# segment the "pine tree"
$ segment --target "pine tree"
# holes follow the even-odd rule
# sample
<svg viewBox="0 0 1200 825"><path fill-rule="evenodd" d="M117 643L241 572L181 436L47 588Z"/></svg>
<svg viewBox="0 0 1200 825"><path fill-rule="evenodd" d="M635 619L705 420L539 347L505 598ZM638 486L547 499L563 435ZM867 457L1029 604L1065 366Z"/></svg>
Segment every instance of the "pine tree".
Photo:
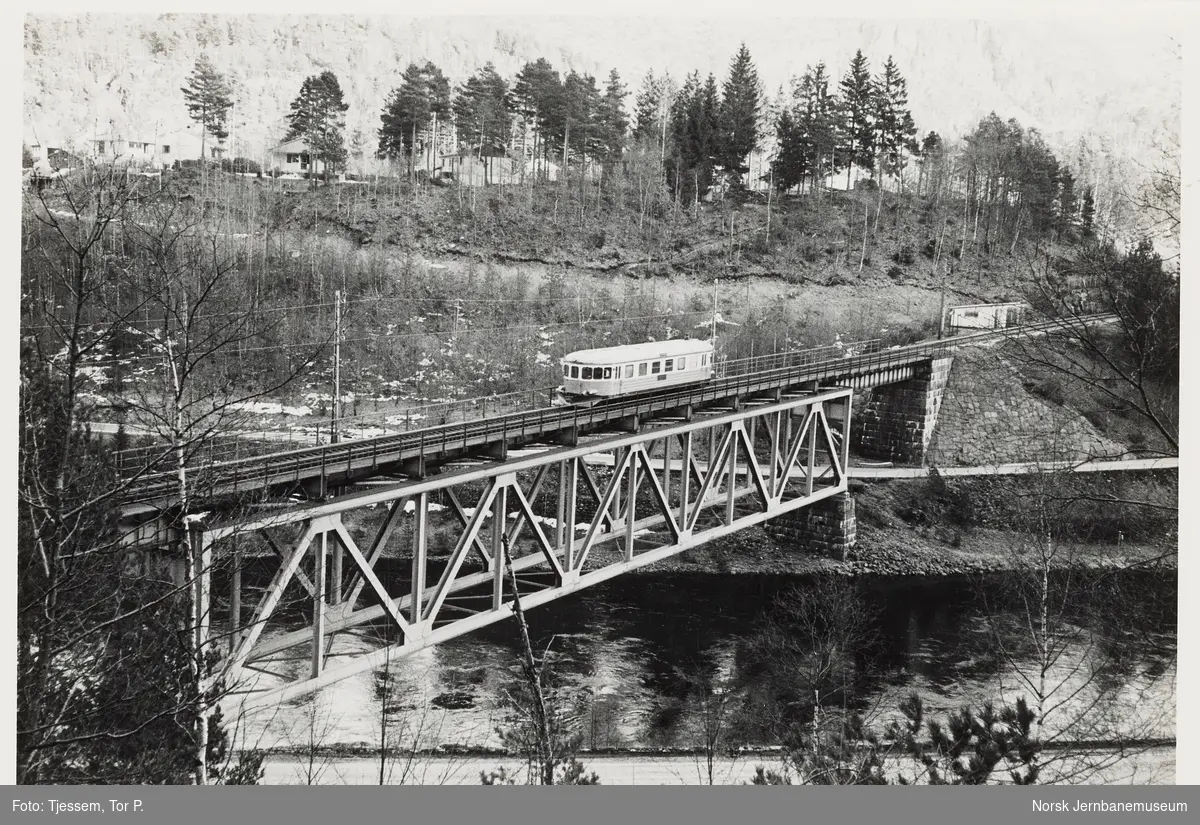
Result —
<svg viewBox="0 0 1200 825"><path fill-rule="evenodd" d="M927 180L932 187L935 197L940 193L942 168L945 158L945 146L940 136L934 131L929 131L922 141L920 149L920 177L918 181L918 196L922 191L922 186Z"/></svg>
<svg viewBox="0 0 1200 825"><path fill-rule="evenodd" d="M874 119L875 153L880 167L877 171L881 174L896 176L900 174L906 165L905 153L914 153L917 148L915 141L916 127L908 107L907 84L890 55L881 73L874 82L871 111Z"/></svg>
<svg viewBox="0 0 1200 825"><path fill-rule="evenodd" d="M225 126L228 113L233 104L232 88L225 76L216 70L206 53L202 53L195 64L186 86L181 88L190 118L201 126L201 159L206 156L206 138L210 134L219 141L229 136Z"/></svg>
<svg viewBox="0 0 1200 825"><path fill-rule="evenodd" d="M803 135L802 141L806 155L805 166L815 185L821 180L837 173L841 168L836 150L840 142L841 109L837 99L829 94L829 79L822 61L814 67L809 67L799 83L794 88L794 99L793 120L799 133Z"/></svg>
<svg viewBox="0 0 1200 825"><path fill-rule="evenodd" d="M757 73L748 50L743 42L732 62L729 74L724 86L719 108L719 142L715 159L732 178L736 185L742 185L742 177L748 170L746 159L758 144L758 128L762 94Z"/></svg>
<svg viewBox="0 0 1200 825"><path fill-rule="evenodd" d="M424 126L432 117L432 102L426 74L421 67L411 62L402 76L400 86L392 91L381 117L381 127L379 131L379 156L392 159L404 156L408 158L410 179L414 172L414 158L417 141L417 129Z"/></svg>
<svg viewBox="0 0 1200 825"><path fill-rule="evenodd" d="M1090 240L1094 238L1095 232L1095 201L1092 187L1085 188L1081 210L1081 235L1084 240Z"/></svg>
<svg viewBox="0 0 1200 825"><path fill-rule="evenodd" d="M843 163L847 170L847 188L851 183L851 171L854 166L870 171L874 170L874 128L872 114L873 86L868 63L861 50L857 50L846 74L840 82L841 100L845 117L843 135L845 140Z"/></svg>
<svg viewBox="0 0 1200 825"><path fill-rule="evenodd" d="M486 147L494 152L506 150L511 129L512 115L507 84L496 71L494 65L489 62L459 88L452 105L453 113L461 142L475 145L477 153L481 158Z"/></svg>
<svg viewBox="0 0 1200 825"><path fill-rule="evenodd" d="M344 101L342 90L335 74L327 70L319 74L306 78L297 97L291 104L288 120L290 125L285 141L299 138L303 140L313 158L314 163L312 179L315 185L315 162L318 157L324 162L326 178L346 159L346 151L344 142L345 114L349 107Z"/></svg>
<svg viewBox="0 0 1200 825"><path fill-rule="evenodd" d="M562 135L563 95L562 85L559 75L547 60L540 58L534 62L527 62L515 77L511 95L515 109L534 132L532 158L543 159L551 155L561 155L561 144L556 144L555 135Z"/></svg>
<svg viewBox="0 0 1200 825"><path fill-rule="evenodd" d="M592 76L571 71L563 81L563 111L564 117L563 130L563 138L568 144L568 155L573 154L582 160L587 157L599 157L602 150L602 142L598 127L598 117L601 101L600 93Z"/></svg>
<svg viewBox="0 0 1200 825"><path fill-rule="evenodd" d="M628 93L615 68L610 73L603 97L600 102L597 117L601 156L608 164L620 159L624 148L629 122L624 110L624 101Z"/></svg>
<svg viewBox="0 0 1200 825"><path fill-rule="evenodd" d="M438 141L438 122L447 122L451 115L451 88L449 80L439 67L427 60L423 68L429 107L431 118L429 141L431 149L431 161L435 167L437 163Z"/></svg>
<svg viewBox="0 0 1200 825"><path fill-rule="evenodd" d="M685 78L682 86L672 102L669 118L669 147L666 162L668 184L677 202L685 202L691 199L693 180L692 170L697 163L698 153L692 134L691 124L701 90L698 72L693 70Z"/></svg>
<svg viewBox="0 0 1200 825"><path fill-rule="evenodd" d="M381 127L378 133L378 154L382 157L394 159L404 155L408 157L410 178L414 171L418 130L429 128L429 144L433 143L435 118L445 118L450 112L450 94L449 83L444 74L432 62L426 61L425 65L409 64L402 77L401 85L392 92L381 116ZM430 151L436 151L435 145Z"/></svg>

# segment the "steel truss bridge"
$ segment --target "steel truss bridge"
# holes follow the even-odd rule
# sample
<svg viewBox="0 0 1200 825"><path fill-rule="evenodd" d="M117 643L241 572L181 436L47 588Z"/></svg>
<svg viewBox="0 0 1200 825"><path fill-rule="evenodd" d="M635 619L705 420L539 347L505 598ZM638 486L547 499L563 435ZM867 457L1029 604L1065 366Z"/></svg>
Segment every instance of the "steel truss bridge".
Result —
<svg viewBox="0 0 1200 825"><path fill-rule="evenodd" d="M787 395L719 411L705 419L668 418L634 433L480 467L471 467L399 486L359 492L322 503L207 527L195 522L190 528L202 617L209 614L211 570L226 565L232 568L228 630L211 638L207 617L199 631L199 643L224 649L216 676L246 710L294 699L339 680L498 621L512 613L512 570L523 608L537 606L720 537L846 491L849 429L852 389L840 388L813 394ZM254 534L281 558L277 571L243 626L238 538ZM311 607L311 621L301 630L286 630L275 621L286 591L299 587ZM365 630L390 642L375 650L331 659L333 637ZM376 570L387 550L402 542L409 571L387 585ZM586 460L600 453L613 463L606 477L598 477ZM355 538L346 521L351 515L366 538Z"/></svg>
<svg viewBox="0 0 1200 825"><path fill-rule="evenodd" d="M931 359L948 355L959 345L1054 330L1055 321L852 355L794 352L757 358L709 382L608 400L590 407L546 408L404 433L216 464L188 472L193 505L221 513L223 499L300 490L323 498L329 489L384 475L407 476L389 485L211 524L186 518L193 568L189 573L201 619L195 628L197 647L223 653L213 678L246 710L273 705L500 620L512 612L511 568L524 606L532 607L847 491L852 390L907 380ZM123 501L134 546L160 546L178 540L177 477L167 472L143 478ZM279 557L273 577L243 624L243 549L256 542ZM229 619L213 634L211 608L213 570L230 573ZM280 621L291 592L310 604L306 628ZM336 637L359 636L358 653L332 652ZM407 574L380 576L381 561L405 561ZM509 456L509 448L543 444L536 456ZM610 466L603 475L592 469L599 462ZM587 434L608 432L596 442Z"/></svg>

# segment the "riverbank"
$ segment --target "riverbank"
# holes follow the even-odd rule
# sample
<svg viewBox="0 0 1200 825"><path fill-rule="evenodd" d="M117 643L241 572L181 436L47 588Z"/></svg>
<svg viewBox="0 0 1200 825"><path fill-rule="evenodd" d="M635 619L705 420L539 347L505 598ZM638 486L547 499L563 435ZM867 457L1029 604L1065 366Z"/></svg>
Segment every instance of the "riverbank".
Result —
<svg viewBox="0 0 1200 825"><path fill-rule="evenodd" d="M855 576L952 576L1007 572L1021 568L1020 537L1010 532L978 528L965 533L868 528L859 527L857 545L845 562L808 554L783 544L756 526L715 542L697 547L634 571L643 574L671 572L726 574L836 575ZM1114 570L1137 566L1177 570L1177 548L1145 543L1124 543L1118 545L1080 544L1063 547L1054 569ZM617 561L620 554L607 546L593 549L597 566Z"/></svg>
<svg viewBox="0 0 1200 825"><path fill-rule="evenodd" d="M708 768L704 754L650 754L631 752L616 754L580 753L579 758L588 773L596 773L602 785L709 785ZM415 755L400 754L384 765L385 784L442 785L479 785L481 773L490 773L503 766L510 775L524 778L524 761L506 754L488 755ZM378 755L342 756L273 755L266 759L263 784L343 784L356 785L379 784L380 762ZM1175 746L1163 746L1133 755L1099 772L1089 784L1175 784ZM712 783L720 785L749 784L758 766L778 772L782 767L777 753L755 752L731 756L718 756L713 761ZM910 777L914 772L914 767L896 761L894 768Z"/></svg>

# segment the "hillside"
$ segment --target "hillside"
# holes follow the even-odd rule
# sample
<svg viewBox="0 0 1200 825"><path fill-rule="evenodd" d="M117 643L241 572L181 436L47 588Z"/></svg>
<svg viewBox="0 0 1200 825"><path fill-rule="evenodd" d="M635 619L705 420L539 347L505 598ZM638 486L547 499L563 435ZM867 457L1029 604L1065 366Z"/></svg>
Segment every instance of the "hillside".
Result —
<svg viewBox="0 0 1200 825"><path fill-rule="evenodd" d="M110 131L152 136L180 129L187 123L179 89L202 51L235 78L239 98L232 117L234 151L256 157L281 138L286 110L305 76L329 68L340 77L349 102L348 134L350 146L372 150L382 104L408 62L431 59L457 84L488 60L509 79L527 61L546 56L560 72L575 69L602 78L615 67L633 93L648 69L670 71L677 79L693 68L723 77L738 42L744 39L755 59L766 92L772 95L808 64L823 60L839 78L855 49L862 48L876 69L890 53L908 78L910 102L920 134L932 129L950 139L965 132L991 109L1040 130L1057 153L1071 161L1082 180L1114 185L1113 175L1136 175L1136 170L1119 171L1125 159L1146 156L1164 132L1177 131L1180 73L1168 23L1120 19L1072 20L1072 37L1062 37L1060 21L757 19L723 20L592 18L582 27L576 18L340 16L82 14L77 16L28 15L25 27L24 133L63 144Z"/></svg>

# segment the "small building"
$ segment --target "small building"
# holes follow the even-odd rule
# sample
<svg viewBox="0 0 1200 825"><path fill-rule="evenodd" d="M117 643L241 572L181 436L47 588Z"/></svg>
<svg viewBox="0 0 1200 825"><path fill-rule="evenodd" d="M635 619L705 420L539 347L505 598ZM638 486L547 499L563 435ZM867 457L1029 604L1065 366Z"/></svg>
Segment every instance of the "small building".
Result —
<svg viewBox="0 0 1200 825"><path fill-rule="evenodd" d="M948 326L952 329L1003 329L1021 324L1027 306L1018 302L1007 303L953 306L948 309Z"/></svg>
<svg viewBox="0 0 1200 825"><path fill-rule="evenodd" d="M319 156L315 157L301 137L281 143L269 151L269 166L272 172L304 176L323 173L325 169L325 162Z"/></svg>
<svg viewBox="0 0 1200 825"><path fill-rule="evenodd" d="M449 173L458 184L469 186L480 186L498 184L512 184L520 181L520 171L516 161L508 155L504 147L496 144L484 144L475 146L463 146L456 152L441 155L439 169L443 174Z"/></svg>

